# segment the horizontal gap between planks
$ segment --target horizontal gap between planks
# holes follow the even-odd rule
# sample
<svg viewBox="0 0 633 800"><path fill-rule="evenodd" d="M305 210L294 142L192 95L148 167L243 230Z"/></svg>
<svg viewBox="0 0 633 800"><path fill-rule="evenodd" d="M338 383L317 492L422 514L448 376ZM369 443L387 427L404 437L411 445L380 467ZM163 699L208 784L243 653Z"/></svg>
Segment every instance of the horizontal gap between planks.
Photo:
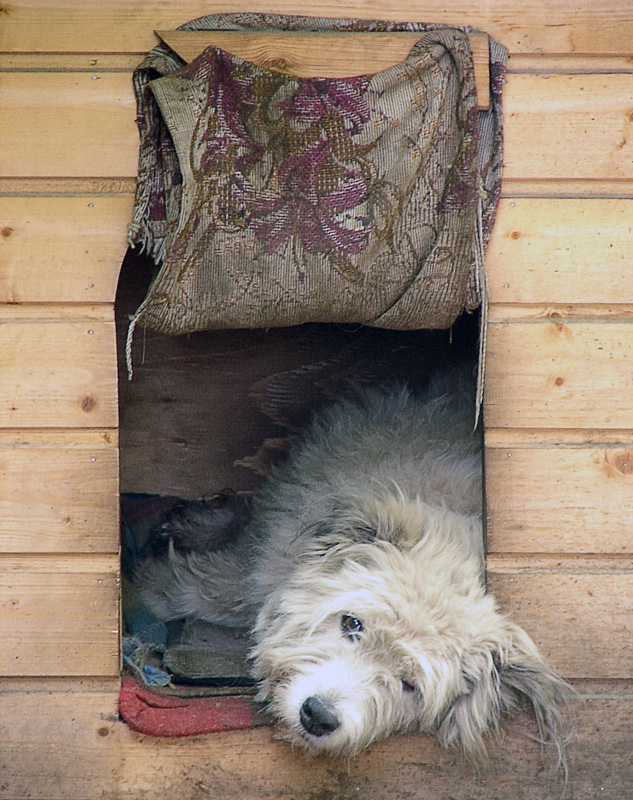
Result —
<svg viewBox="0 0 633 800"><path fill-rule="evenodd" d="M136 177L102 178L98 177L90 178L32 178L26 177L14 178L0 177L0 196L14 197L21 196L79 196L95 194L106 195L134 194L136 187Z"/></svg>
<svg viewBox="0 0 633 800"><path fill-rule="evenodd" d="M57 693L82 695L111 693L118 698L121 682L119 677L86 676L78 677L28 677L3 677L0 683L0 695L40 694L49 695Z"/></svg>
<svg viewBox="0 0 633 800"><path fill-rule="evenodd" d="M550 573L563 574L593 573L616 574L626 574L633 573L633 554L589 554L533 553L528 554L500 553L495 552L486 554L486 573L505 574Z"/></svg>
<svg viewBox="0 0 633 800"><path fill-rule="evenodd" d="M614 699L633 700L633 680L626 678L611 678L607 679L591 678L577 678L569 680L580 697L587 700L599 699L603 700Z"/></svg>
<svg viewBox="0 0 633 800"><path fill-rule="evenodd" d="M618 448L625 446L633 445L633 430L565 429L544 429L532 428L520 429L487 428L485 432L485 443L487 448L509 448L534 449L546 447L562 448L566 447L575 448L580 446L602 448L609 447Z"/></svg>
<svg viewBox="0 0 633 800"><path fill-rule="evenodd" d="M589 199L597 197L607 199L625 199L633 197L633 181L625 179L602 180L598 179L529 179L516 178L503 180L501 196L508 199L516 198L533 197L559 199Z"/></svg>
<svg viewBox="0 0 633 800"><path fill-rule="evenodd" d="M121 681L118 677L89 676L75 677L25 677L3 677L0 687L0 695L50 695L54 694L99 695L111 692L117 700L120 689ZM579 697L586 700L608 700L612 699L633 700L633 680L623 679L574 678L569 681L576 691Z"/></svg>
<svg viewBox="0 0 633 800"><path fill-rule="evenodd" d="M580 321L587 322L594 321L598 324L618 323L633 321L633 304L562 304L558 305L530 304L494 304L490 306L488 323L501 324L516 321L533 323L566 324ZM18 302L0 303L0 322L24 321L35 322L59 322L89 320L101 322L111 322L113 318L113 303L73 302L62 302L45 301L41 302Z"/></svg>
<svg viewBox="0 0 633 800"><path fill-rule="evenodd" d="M119 444L119 433L118 428L102 428L88 429L66 428L0 428L0 449L4 448L13 450L18 449L38 448L67 449L93 449L97 447L110 448Z"/></svg>
<svg viewBox="0 0 633 800"><path fill-rule="evenodd" d="M120 569L120 558L118 553L99 554L95 553L52 553L42 553L0 554L0 574L16 573L53 574L71 574L75 573L84 574L102 573L119 575Z"/></svg>
<svg viewBox="0 0 633 800"><path fill-rule="evenodd" d="M10 322L43 322L47 323L66 322L89 322L114 323L113 311L114 303L108 303L97 304L91 303L68 303L42 302L40 303L0 303L0 324Z"/></svg>
<svg viewBox="0 0 633 800"><path fill-rule="evenodd" d="M136 176L123 176L110 178L92 177L70 177L0 177L0 196L66 196L100 194L134 194L136 187ZM589 198L622 199L633 198L633 180L561 179L507 179L502 183L502 197L507 199L529 197L538 197L558 199L576 198L580 199Z"/></svg>
<svg viewBox="0 0 633 800"><path fill-rule="evenodd" d="M132 53L69 53L57 52L44 53L22 52L20 53L0 53L0 72L93 72L97 74L101 72L132 72L146 56L144 52Z"/></svg>
<svg viewBox="0 0 633 800"><path fill-rule="evenodd" d="M30 52L0 53L0 72L30 72L34 71L61 72L132 72L146 56L146 52L101 53L91 52L54 52ZM507 68L508 74L554 74L558 73L579 74L598 74L629 73L633 72L633 59L630 54L558 54L552 53L540 54L510 53Z"/></svg>
<svg viewBox="0 0 633 800"><path fill-rule="evenodd" d="M545 53L541 55L518 53L510 53L507 65L507 74L535 74L539 75L556 74L622 74L633 73L633 59L630 54L565 54Z"/></svg>
<svg viewBox="0 0 633 800"><path fill-rule="evenodd" d="M614 303L606 304L571 304L547 305L540 303L531 304L527 303L508 304L492 303L489 308L488 317L488 323L508 324L514 321L519 322L561 324L577 322L593 322L600 324L628 322L633 321L633 305L628 303L618 304Z"/></svg>

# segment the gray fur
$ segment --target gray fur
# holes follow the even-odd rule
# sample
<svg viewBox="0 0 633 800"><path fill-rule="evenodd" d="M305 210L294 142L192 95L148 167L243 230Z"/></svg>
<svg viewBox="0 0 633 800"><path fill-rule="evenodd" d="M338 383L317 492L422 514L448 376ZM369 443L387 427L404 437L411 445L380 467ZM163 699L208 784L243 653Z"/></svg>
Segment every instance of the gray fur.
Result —
<svg viewBox="0 0 633 800"><path fill-rule="evenodd" d="M433 732L445 746L459 746L476 764L485 761L485 736L496 729L502 716L525 700L533 707L543 739L553 742L564 763L561 706L568 695L568 688L543 662L525 631L504 617L484 589L481 444L479 432L473 432L474 410L471 379L455 372L442 375L421 398L402 388L364 391L360 396L340 402L316 416L304 437L252 498L250 522L232 545L216 552L181 554L172 547L167 557L146 560L137 577L145 601L164 619L186 616L253 629L253 674L260 682L260 699L269 703L285 738L314 752L350 754L395 731ZM350 617L361 629L347 634Z"/></svg>

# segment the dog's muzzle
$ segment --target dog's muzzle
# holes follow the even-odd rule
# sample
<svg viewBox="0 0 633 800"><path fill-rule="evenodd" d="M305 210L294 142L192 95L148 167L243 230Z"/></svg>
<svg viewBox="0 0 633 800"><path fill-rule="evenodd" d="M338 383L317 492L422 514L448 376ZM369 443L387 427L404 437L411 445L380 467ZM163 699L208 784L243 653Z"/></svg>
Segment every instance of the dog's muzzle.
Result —
<svg viewBox="0 0 633 800"><path fill-rule="evenodd" d="M300 721L305 730L314 736L319 737L330 734L338 728L341 723L335 713L332 705L326 700L321 697L315 696L311 696L305 700L300 710Z"/></svg>

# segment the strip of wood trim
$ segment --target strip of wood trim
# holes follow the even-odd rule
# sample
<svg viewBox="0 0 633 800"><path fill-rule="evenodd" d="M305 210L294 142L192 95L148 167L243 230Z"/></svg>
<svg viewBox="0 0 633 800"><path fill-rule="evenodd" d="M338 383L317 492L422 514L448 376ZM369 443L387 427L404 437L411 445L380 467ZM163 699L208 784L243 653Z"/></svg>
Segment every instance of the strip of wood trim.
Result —
<svg viewBox="0 0 633 800"><path fill-rule="evenodd" d="M49 695L57 693L66 694L73 694L83 696L89 695L111 693L114 699L118 700L121 682L120 677L99 676L47 677L18 676L14 677L3 677L0 686L0 695L21 694L35 695L40 694ZM112 721L119 719L117 714ZM609 687L609 691L613 691L613 687Z"/></svg>
<svg viewBox="0 0 633 800"><path fill-rule="evenodd" d="M118 554L80 553L36 553L8 554L0 554L0 573L33 573L40 574L77 573L81 574L94 573L118 574L120 570L120 558Z"/></svg>
<svg viewBox="0 0 633 800"><path fill-rule="evenodd" d="M536 323L567 323L583 321L607 324L611 322L629 321L633 319L633 304L626 303L618 304L561 304L551 305L523 303L519 304L501 304L497 303L490 306L488 319L490 323L532 322Z"/></svg>
<svg viewBox="0 0 633 800"><path fill-rule="evenodd" d="M34 52L0 53L0 72L93 72L97 74L105 72L132 72L148 53L139 51L123 53L90 53ZM507 66L507 74L554 74L558 73L575 74L612 74L633 72L633 61L630 56L624 54L620 55L555 54L547 53L540 54L510 53ZM486 56L484 45L477 42L478 36L484 38L483 34L473 34L471 38L475 43L479 57L483 60ZM263 31L259 36L266 35Z"/></svg>
<svg viewBox="0 0 633 800"><path fill-rule="evenodd" d="M520 429L486 428L485 433L486 448L518 448L525 449L549 447L575 447L582 446L603 448L608 447L618 448L633 444L633 430L563 429L541 429L533 428Z"/></svg>
<svg viewBox="0 0 633 800"><path fill-rule="evenodd" d="M134 194L136 187L136 178L123 176L111 178L69 177L52 178L22 177L0 177L0 196L66 196L100 194ZM502 185L502 197L507 199L528 197L559 198L596 198L619 199L633 198L633 180L562 180L506 179Z"/></svg>
<svg viewBox="0 0 633 800"><path fill-rule="evenodd" d="M511 554L495 552L486 554L486 573L515 573L519 574L538 573L574 574L579 573L603 573L610 574L633 573L633 554L567 554L549 553Z"/></svg>
<svg viewBox="0 0 633 800"><path fill-rule="evenodd" d="M48 323L89 321L109 323L113 322L113 303L96 304L85 303L59 303L45 302L43 303L12 303L0 304L0 321L5 322L44 322Z"/></svg>
<svg viewBox="0 0 633 800"><path fill-rule="evenodd" d="M629 73L633 72L633 61L630 55L622 54L609 55L597 54L560 54L546 53L540 54L510 53L506 71L510 74L524 73L535 74L554 74L558 73L581 74L598 73L602 74Z"/></svg>
<svg viewBox="0 0 633 800"><path fill-rule="evenodd" d="M14 178L6 177L0 179L0 196L71 196L99 194L109 195L134 194L136 187L136 177L107 178L83 178L71 177L49 178L34 178L24 177Z"/></svg>
<svg viewBox="0 0 633 800"><path fill-rule="evenodd" d="M513 179L504 179L502 185L502 198L509 198L538 197L559 199L574 198L580 199L600 197L608 199L625 199L633 197L633 181L626 179L603 180L595 179L568 179L564 180L552 179L529 179L515 178Z"/></svg>
<svg viewBox="0 0 633 800"><path fill-rule="evenodd" d="M0 53L0 72L92 72L96 74L107 72L132 72L144 58L147 53L129 53L113 54L91 53L37 53L25 52L23 53Z"/></svg>
<svg viewBox="0 0 633 800"><path fill-rule="evenodd" d="M75 448L108 448L119 445L119 432L117 428L78 429L74 428L65 429L27 428L0 428L0 448L6 448L12 450L36 447L40 449L49 447L55 449L62 447L70 449Z"/></svg>

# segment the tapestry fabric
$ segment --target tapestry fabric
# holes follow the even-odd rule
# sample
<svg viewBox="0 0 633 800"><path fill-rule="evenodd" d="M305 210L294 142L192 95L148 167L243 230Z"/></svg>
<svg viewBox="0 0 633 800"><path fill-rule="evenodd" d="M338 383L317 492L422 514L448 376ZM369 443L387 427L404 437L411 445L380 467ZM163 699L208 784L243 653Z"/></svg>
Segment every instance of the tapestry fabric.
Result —
<svg viewBox="0 0 633 800"><path fill-rule="evenodd" d="M501 95L506 51L491 40L491 108L478 112L472 57L466 30L419 24L247 14L205 16L182 27L189 30L420 31L420 39L403 62L378 73L341 79L294 77L262 68L212 46L187 65L164 44L154 49L134 73L141 144L135 215L129 241L148 250L160 268L134 321L163 333L176 334L214 328L275 327L311 322L361 323L370 326L405 329L449 327L462 310L476 308L482 300L482 253L491 232L500 191L502 156Z"/></svg>

